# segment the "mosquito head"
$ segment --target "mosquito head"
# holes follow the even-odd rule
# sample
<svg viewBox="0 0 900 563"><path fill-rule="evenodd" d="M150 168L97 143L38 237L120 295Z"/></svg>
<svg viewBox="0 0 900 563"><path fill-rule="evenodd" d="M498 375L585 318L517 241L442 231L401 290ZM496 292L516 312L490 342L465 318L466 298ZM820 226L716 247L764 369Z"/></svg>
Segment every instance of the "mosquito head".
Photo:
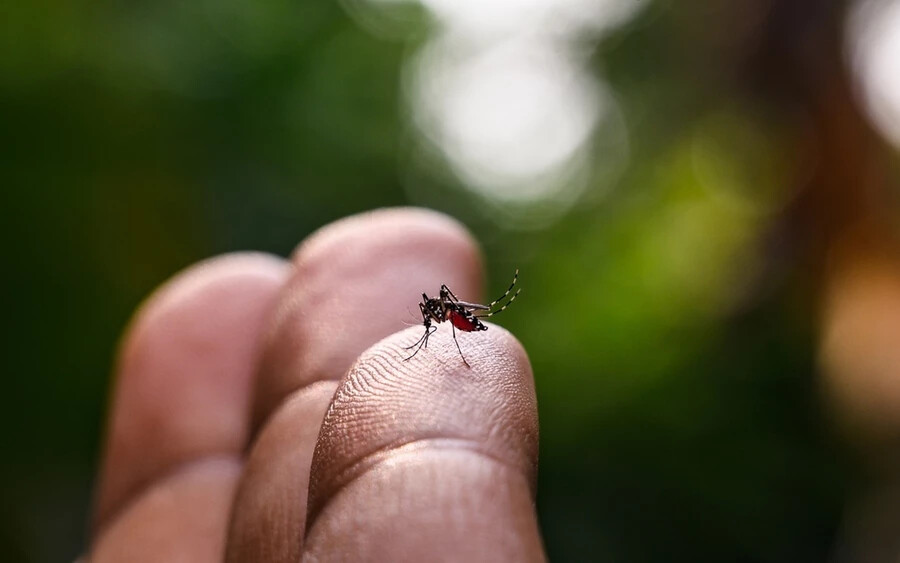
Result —
<svg viewBox="0 0 900 563"><path fill-rule="evenodd" d="M425 299L424 306L427 313L436 320L442 320L443 318L444 311L441 299L439 298L433 298L429 299Z"/></svg>

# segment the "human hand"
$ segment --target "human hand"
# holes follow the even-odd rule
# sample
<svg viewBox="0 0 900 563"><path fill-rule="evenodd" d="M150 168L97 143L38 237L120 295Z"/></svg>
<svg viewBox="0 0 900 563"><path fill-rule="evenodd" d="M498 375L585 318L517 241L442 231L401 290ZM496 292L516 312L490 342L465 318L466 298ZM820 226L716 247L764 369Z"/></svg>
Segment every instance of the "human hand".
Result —
<svg viewBox="0 0 900 563"><path fill-rule="evenodd" d="M462 362L449 333L437 333L425 350L406 363L403 348L421 337L421 325L398 331L423 292L434 292L444 282L462 297L477 299L483 279L479 251L469 235L456 223L434 212L395 208L352 217L327 226L301 244L290 263L258 254L236 254L208 260L176 276L141 306L123 340L97 492L90 561L108 561L378 561L527 561L544 559L534 508L538 434L536 404L530 364L517 340L500 327L459 338L471 369Z"/></svg>

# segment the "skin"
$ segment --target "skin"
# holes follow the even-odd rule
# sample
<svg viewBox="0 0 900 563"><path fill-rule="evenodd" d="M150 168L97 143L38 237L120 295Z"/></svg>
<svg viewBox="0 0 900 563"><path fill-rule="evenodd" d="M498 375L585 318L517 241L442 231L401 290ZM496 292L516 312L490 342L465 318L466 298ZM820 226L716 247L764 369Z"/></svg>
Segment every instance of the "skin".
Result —
<svg viewBox="0 0 900 563"><path fill-rule="evenodd" d="M195 265L168 282L142 305L123 338L98 485L90 561L541 561L544 556L534 508L538 436L536 404L531 368L524 350L514 337L499 327L460 338L471 368L465 367L448 333L438 332L412 361L404 362L407 347L421 337L422 326L404 328L423 291L435 291L443 282L470 300L479 300L483 277L479 248L462 226L442 215L417 209L390 209L348 218L325 227L300 244L290 261L257 254L231 254Z"/></svg>

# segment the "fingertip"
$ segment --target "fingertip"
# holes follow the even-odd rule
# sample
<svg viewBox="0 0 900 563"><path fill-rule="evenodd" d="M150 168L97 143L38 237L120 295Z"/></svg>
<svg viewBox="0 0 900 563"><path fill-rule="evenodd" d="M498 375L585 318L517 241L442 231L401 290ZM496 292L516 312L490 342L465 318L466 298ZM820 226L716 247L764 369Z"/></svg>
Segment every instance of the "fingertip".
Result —
<svg viewBox="0 0 900 563"><path fill-rule="evenodd" d="M442 252L445 245L463 251L461 266L476 265L480 274L481 258L478 244L465 226L450 216L430 209L411 207L394 207L374 210L343 218L327 225L312 234L296 247L291 260L299 265L319 261L327 263L333 256L352 252L356 249L367 249L366 245L358 244L372 241L373 237L389 243L401 241L407 245L419 240L426 244L437 242L439 246L434 247L433 251Z"/></svg>
<svg viewBox="0 0 900 563"><path fill-rule="evenodd" d="M290 262L278 256L262 252L235 252L207 258L191 265L177 273L153 291L137 308L124 335L123 344L131 340L132 332L151 322L157 317L202 293L212 284L222 283L221 280L250 279L263 281L267 280L279 285L284 281L291 267Z"/></svg>
<svg viewBox="0 0 900 563"><path fill-rule="evenodd" d="M430 448L462 448L486 456L512 468L523 476L533 497L536 487L538 444L537 404L531 366L524 348L512 334L497 325L488 324L488 332L456 334L468 364L460 356L449 330L440 331L431 337L428 347L409 360L407 348L421 336L421 327L413 327L391 335L364 352L339 385L322 425L313 459L309 498L309 523L336 492L371 467L412 444Z"/></svg>
<svg viewBox="0 0 900 563"><path fill-rule="evenodd" d="M537 411L531 368L523 348L510 333L491 324L486 332L456 334L470 366L465 365L447 327L433 336L428 348L407 362L405 348L419 339L421 327L395 333L363 353L341 382L323 421L312 462L304 561L412 560L515 561L543 561L544 555L534 507L538 438Z"/></svg>

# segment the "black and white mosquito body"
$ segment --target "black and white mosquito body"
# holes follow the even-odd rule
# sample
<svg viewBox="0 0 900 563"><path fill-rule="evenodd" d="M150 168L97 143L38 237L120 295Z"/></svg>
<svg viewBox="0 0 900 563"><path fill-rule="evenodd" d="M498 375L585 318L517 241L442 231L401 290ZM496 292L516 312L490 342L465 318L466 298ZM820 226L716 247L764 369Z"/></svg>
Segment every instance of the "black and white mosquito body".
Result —
<svg viewBox="0 0 900 563"><path fill-rule="evenodd" d="M488 327L479 320L494 315L506 309L516 298L522 289L518 289L505 303L500 303L509 296L517 282L518 272L517 268L511 284L503 295L486 305L461 301L445 284L441 285L439 296L430 298L424 292L422 296L423 300L419 305L425 331L422 337L415 343L405 349L415 348L414 352L403 361L411 359L423 348L427 348L428 338L438 329L435 325L446 321L450 321L454 341L465 364L469 365L462 352L455 334L456 329L466 332L485 331Z"/></svg>

